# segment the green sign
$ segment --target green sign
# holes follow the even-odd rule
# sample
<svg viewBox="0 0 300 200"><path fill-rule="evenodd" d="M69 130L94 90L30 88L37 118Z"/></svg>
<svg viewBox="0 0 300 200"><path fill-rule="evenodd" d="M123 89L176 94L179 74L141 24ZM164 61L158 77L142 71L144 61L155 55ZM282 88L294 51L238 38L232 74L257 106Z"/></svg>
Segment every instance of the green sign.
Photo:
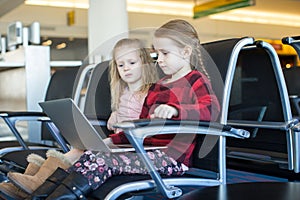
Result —
<svg viewBox="0 0 300 200"><path fill-rule="evenodd" d="M198 18L226 11L238 8L240 8L255 5L255 0L213 0L211 1L203 4L197 5L195 5L193 9L194 13L193 19Z"/></svg>

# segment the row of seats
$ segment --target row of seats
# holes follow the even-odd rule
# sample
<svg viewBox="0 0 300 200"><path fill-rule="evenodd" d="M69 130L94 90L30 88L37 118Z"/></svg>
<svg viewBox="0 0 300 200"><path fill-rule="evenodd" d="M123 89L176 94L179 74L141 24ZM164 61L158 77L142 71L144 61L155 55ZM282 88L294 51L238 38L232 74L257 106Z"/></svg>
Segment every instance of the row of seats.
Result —
<svg viewBox="0 0 300 200"><path fill-rule="evenodd" d="M229 138L227 145L228 165L235 168L267 174L286 178L293 180L300 178L299 173L299 136L298 122L299 114L291 109L295 106L294 102L290 100L284 75L278 57L276 53L270 44L258 40L257 44L261 49L247 48L240 53L237 63L234 81L231 94L231 101L229 109L228 122L230 125L248 130L251 134L250 138L242 141ZM287 45L292 43L283 42Z"/></svg>
<svg viewBox="0 0 300 200"><path fill-rule="evenodd" d="M275 171L281 173L281 169L288 173L298 174L299 170L300 157L298 151L299 132L298 119L293 118L287 90L278 57L273 47L266 42L258 41L251 37L243 37L216 41L203 44L203 54L214 61L215 66L208 66L208 70L212 83L213 88L221 104L221 111L218 121L209 123L204 122L161 120L150 123L145 121L137 120L130 123L121 123L117 125L124 130L128 138L139 154L149 170L151 178L147 176L125 176L114 177L89 196L95 199L115 199L124 195L135 195L139 192L151 189L157 189L165 196L169 198L176 198L182 194L181 186L210 186L226 184L226 168L227 164L234 167L243 167L244 161L250 161L254 163L267 163L277 167ZM198 135L197 147L193 155L194 165L185 176L162 178L153 168L146 155L142 146L143 140L138 140L136 135L142 133L146 136L158 134L168 134L171 130L179 134L193 133ZM90 72L89 83L83 105L83 112L94 121L107 119L110 112L110 98L107 71L109 62L106 61L95 65L82 66L76 73L85 75L77 75L71 82L77 87L68 95L76 100L79 105L80 84ZM20 164L21 157L13 160L15 152L11 151L1 156L2 164L6 170L12 170L11 166L21 166L19 170L26 165L26 161ZM46 119L52 138L54 134L55 139L62 151L67 151L68 146L53 125L50 119ZM105 127L95 125L100 134L107 134ZM212 150L203 156L203 149ZM44 138L50 139L49 135L43 133ZM23 146L27 153L32 150ZM41 120L43 114L39 114L37 119ZM65 98L65 96L58 96L55 98ZM7 116L2 116L9 118L7 111Z"/></svg>

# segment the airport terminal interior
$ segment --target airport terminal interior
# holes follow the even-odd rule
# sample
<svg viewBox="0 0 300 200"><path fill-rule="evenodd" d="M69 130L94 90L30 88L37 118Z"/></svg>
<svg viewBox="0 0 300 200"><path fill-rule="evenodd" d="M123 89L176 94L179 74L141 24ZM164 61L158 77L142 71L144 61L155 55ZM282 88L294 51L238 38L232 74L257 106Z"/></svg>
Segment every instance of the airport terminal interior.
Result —
<svg viewBox="0 0 300 200"><path fill-rule="evenodd" d="M119 199L142 200L171 199L204 199L221 200L254 199L291 200L298 199L300 195L300 22L300 0L100 0L0 0L0 174L0 199L34 199L31 191L18 189L17 185L11 184L10 173L24 173L28 163L28 154L35 153L46 158L50 148L65 153L74 147L64 134L74 128L77 141L86 146L88 140L81 133L95 130L98 134L95 140L108 137L106 123L111 112L108 71L113 47L118 40L126 37L139 39L152 51L151 55L155 63L158 55L153 50L153 34L156 29L170 20L181 19L190 23L196 30L205 55L213 64L214 75L209 78L221 106L219 117L215 122L165 120L133 121L117 124L122 129L147 169L149 175L124 174L112 178L96 190L85 193L79 189L73 199ZM183 176L166 176L158 174L143 147L143 139L151 135L177 133L176 136L188 133L197 135L193 155L193 164ZM79 112L79 119L73 107L63 107L73 111L73 117L56 122L41 107L40 103L60 99L70 99ZM16 196L6 191L6 184L22 191ZM67 116L67 112L61 111L61 118ZM46 199L45 193L35 199ZM69 124L69 129L60 128L65 124ZM74 191L80 188L77 184Z"/></svg>

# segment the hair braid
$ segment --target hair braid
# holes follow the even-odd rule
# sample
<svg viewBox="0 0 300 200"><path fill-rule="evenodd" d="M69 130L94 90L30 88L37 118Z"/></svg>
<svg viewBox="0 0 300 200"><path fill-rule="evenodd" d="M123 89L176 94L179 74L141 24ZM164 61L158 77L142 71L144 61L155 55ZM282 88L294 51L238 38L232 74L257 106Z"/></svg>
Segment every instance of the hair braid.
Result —
<svg viewBox="0 0 300 200"><path fill-rule="evenodd" d="M204 64L203 59L201 52L201 46L200 42L197 42L196 47L197 56L198 62L199 67L198 67L200 72L203 73L210 81L210 77L206 69Z"/></svg>

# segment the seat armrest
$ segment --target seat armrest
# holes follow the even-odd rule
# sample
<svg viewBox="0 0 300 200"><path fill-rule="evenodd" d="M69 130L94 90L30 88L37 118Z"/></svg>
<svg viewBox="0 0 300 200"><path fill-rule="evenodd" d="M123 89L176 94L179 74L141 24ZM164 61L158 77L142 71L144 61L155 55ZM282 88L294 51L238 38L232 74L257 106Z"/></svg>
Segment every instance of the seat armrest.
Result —
<svg viewBox="0 0 300 200"><path fill-rule="evenodd" d="M216 122L206 122L186 120L170 120L156 119L152 120L146 119L142 119L140 120L128 121L120 123L114 125L115 128L120 128L124 130L134 130L132 134L136 137L140 138L144 138L149 136L163 134L182 133L203 134L207 134L221 136L226 136L238 138L247 138L251 135L248 131L241 129L237 129L232 127L228 125L224 125Z"/></svg>
<svg viewBox="0 0 300 200"><path fill-rule="evenodd" d="M11 113L7 113L7 116L2 118L6 121L8 125L15 135L20 143L24 148L24 149L28 149L28 148L23 139L15 127L15 122L18 121L37 121L45 123L46 126L51 134L57 142L61 147L65 153L69 151L70 150L66 142L55 125L53 123L49 117L47 117L45 113L41 112L9 112Z"/></svg>
<svg viewBox="0 0 300 200"><path fill-rule="evenodd" d="M42 112L11 112L1 111L0 113L0 117L5 121L9 128L12 132L20 144L24 149L29 149L24 140L19 132L16 127L16 121L38 121L39 118L45 116L47 116Z"/></svg>
<svg viewBox="0 0 300 200"><path fill-rule="evenodd" d="M0 111L0 117L9 117L24 116L46 116L46 114L42 112L38 112L24 111L18 111L14 112L8 111Z"/></svg>
<svg viewBox="0 0 300 200"><path fill-rule="evenodd" d="M49 117L45 116L41 117L40 116L37 120L41 122L51 122L51 119Z"/></svg>
<svg viewBox="0 0 300 200"><path fill-rule="evenodd" d="M45 113L41 112L28 112L24 111L18 112L9 112L1 111L0 113L0 117L4 119L10 119L11 122L20 121L36 121L41 117L45 117L46 115Z"/></svg>
<svg viewBox="0 0 300 200"><path fill-rule="evenodd" d="M200 134L222 136L229 136L239 138L247 138L251 135L248 131L240 129L236 129L229 126L213 122L186 121L164 120L159 119L151 120L141 120L129 121L116 124L114 127L123 129L124 132L129 141L135 149L147 168L149 173L159 189L163 195L169 198L174 198L179 197L182 193L181 189L171 186L166 186L162 179L149 158L143 146L143 142L145 137L153 135L170 134L185 134L189 133L194 134Z"/></svg>
<svg viewBox="0 0 300 200"><path fill-rule="evenodd" d="M299 121L299 119L295 118L290 121L286 122L279 122L259 121L241 120L228 120L228 124L232 126L236 126L246 128L257 128L272 129L287 130L295 126Z"/></svg>
<svg viewBox="0 0 300 200"><path fill-rule="evenodd" d="M9 120L11 123L15 123L17 121L39 121L39 118L44 117L46 117L46 114L42 112L31 112L23 111L11 112L1 111L0 113L0 117L4 119L5 121Z"/></svg>

